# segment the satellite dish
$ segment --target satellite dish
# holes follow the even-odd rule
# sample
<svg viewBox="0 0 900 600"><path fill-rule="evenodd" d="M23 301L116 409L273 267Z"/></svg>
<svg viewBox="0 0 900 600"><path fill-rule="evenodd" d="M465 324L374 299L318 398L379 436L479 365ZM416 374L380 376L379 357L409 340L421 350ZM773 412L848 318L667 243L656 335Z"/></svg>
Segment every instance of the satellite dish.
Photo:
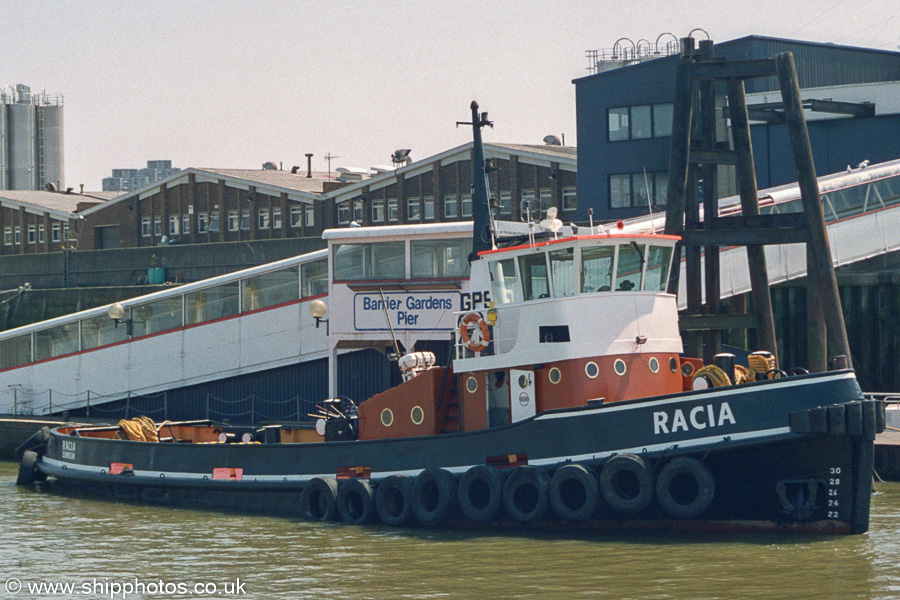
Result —
<svg viewBox="0 0 900 600"><path fill-rule="evenodd" d="M277 167L274 162L269 161L264 163L263 162L262 168L265 170L277 170Z"/></svg>
<svg viewBox="0 0 900 600"><path fill-rule="evenodd" d="M411 149L398 149L392 154L391 158L393 163L398 164L408 164L410 160L409 156L411 152Z"/></svg>
<svg viewBox="0 0 900 600"><path fill-rule="evenodd" d="M543 142L548 145L559 146L563 145L559 137L554 135L548 135L543 138Z"/></svg>
<svg viewBox="0 0 900 600"><path fill-rule="evenodd" d="M49 182L45 184L45 189L50 192L53 192L57 191L56 185L53 182Z"/></svg>

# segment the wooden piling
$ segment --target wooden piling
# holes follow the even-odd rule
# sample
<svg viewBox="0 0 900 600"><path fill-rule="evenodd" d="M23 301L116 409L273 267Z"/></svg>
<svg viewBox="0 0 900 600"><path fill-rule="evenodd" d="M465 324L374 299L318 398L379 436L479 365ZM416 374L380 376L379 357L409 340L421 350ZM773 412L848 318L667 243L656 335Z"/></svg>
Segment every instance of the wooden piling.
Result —
<svg viewBox="0 0 900 600"><path fill-rule="evenodd" d="M829 244L813 158L800 95L799 84L792 54L788 52L776 55L775 60L782 96L786 121L794 159L809 236L807 244L808 302L808 326L810 361L810 370L821 371L827 369L827 351L823 347L827 341L823 329L827 328L827 335L831 342L831 355L846 355L848 366L852 366L850 351Z"/></svg>
<svg viewBox="0 0 900 600"><path fill-rule="evenodd" d="M744 84L742 80L727 80L728 103L732 129L733 147L739 158L736 166L742 215L759 215L758 194L749 125ZM758 331L758 342L761 348L774 354L778 363L777 345L764 246L760 245L750 245L746 247L754 311L761 317L761 325Z"/></svg>

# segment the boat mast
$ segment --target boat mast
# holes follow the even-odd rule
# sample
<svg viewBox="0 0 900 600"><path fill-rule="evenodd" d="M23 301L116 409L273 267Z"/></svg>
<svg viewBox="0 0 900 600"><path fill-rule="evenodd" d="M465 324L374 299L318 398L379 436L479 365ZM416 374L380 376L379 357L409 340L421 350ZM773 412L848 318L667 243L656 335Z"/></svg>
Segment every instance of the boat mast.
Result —
<svg viewBox="0 0 900 600"><path fill-rule="evenodd" d="M474 100L470 106L472 113L472 119L471 123L458 122L457 125L464 124L471 124L473 129L473 251L469 258L470 263L476 260L479 252L496 248L495 237L495 228L489 200L487 174L481 133L481 129L485 126L493 127L493 123L487 119L487 112L478 113L479 105Z"/></svg>

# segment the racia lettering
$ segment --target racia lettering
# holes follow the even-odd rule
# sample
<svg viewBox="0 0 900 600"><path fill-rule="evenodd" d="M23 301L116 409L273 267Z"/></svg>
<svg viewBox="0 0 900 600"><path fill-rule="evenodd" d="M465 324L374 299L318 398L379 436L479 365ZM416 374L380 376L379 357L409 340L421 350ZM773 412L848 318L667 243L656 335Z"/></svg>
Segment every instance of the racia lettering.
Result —
<svg viewBox="0 0 900 600"><path fill-rule="evenodd" d="M62 459L67 460L75 460L75 456L76 446L75 442L70 440L62 440Z"/></svg>
<svg viewBox="0 0 900 600"><path fill-rule="evenodd" d="M737 424L735 419L728 403L724 402L717 407L712 404L697 406L690 409L676 409L672 411L654 411L653 416L653 422L654 434L665 434L683 431L702 430L707 428L718 427L728 424Z"/></svg>

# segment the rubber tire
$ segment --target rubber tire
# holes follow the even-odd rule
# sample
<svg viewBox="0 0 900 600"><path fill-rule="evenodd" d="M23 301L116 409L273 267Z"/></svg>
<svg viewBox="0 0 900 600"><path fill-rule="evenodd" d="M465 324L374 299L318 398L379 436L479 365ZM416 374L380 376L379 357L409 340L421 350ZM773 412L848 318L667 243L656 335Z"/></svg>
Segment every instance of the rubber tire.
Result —
<svg viewBox="0 0 900 600"><path fill-rule="evenodd" d="M304 519L311 521L327 521L334 520L337 513L337 506L338 484L335 478L328 477L314 477L303 487L300 498L301 513Z"/></svg>
<svg viewBox="0 0 900 600"><path fill-rule="evenodd" d="M361 525L373 521L376 517L374 492L368 479L355 478L340 482L338 487L337 504L338 513L344 522L356 525Z"/></svg>
<svg viewBox="0 0 900 600"><path fill-rule="evenodd" d="M550 502L554 512L559 518L570 521L585 521L589 519L596 513L599 506L599 486L596 475L592 471L580 464L568 464L557 469L550 481L548 493Z"/></svg>
<svg viewBox="0 0 900 600"><path fill-rule="evenodd" d="M458 496L459 505L464 516L474 522L488 522L498 517L502 503L502 479L500 474L495 468L484 465L478 465L471 468L464 474L459 483Z"/></svg>
<svg viewBox="0 0 900 600"><path fill-rule="evenodd" d="M375 504L378 516L382 522L390 526L397 527L407 525L414 519L412 507L412 496L413 478L405 475L392 475L377 484L375 498Z"/></svg>
<svg viewBox="0 0 900 600"><path fill-rule="evenodd" d="M15 460L21 462L23 456L26 450L31 450L36 452L39 457L43 455L46 449L47 444L50 438L50 430L48 426L43 426L23 443L18 446L14 452Z"/></svg>
<svg viewBox="0 0 900 600"><path fill-rule="evenodd" d="M544 518L550 506L548 494L548 483L546 475L538 468L534 466L527 465L516 467L506 479L503 486L503 503L508 515L516 521L523 523L534 523Z"/></svg>
<svg viewBox="0 0 900 600"><path fill-rule="evenodd" d="M29 450L25 450L22 456L16 480L16 485L26 486L31 485L36 481L45 479L47 477L40 477L44 474L38 472L36 465L39 457L35 451Z"/></svg>
<svg viewBox="0 0 900 600"><path fill-rule="evenodd" d="M447 519L457 508L457 497L458 483L456 477L448 471L440 468L428 468L419 473L414 480L411 493L411 507L416 520L423 525L428 526L438 525Z"/></svg>
<svg viewBox="0 0 900 600"><path fill-rule="evenodd" d="M607 504L616 512L632 514L638 513L649 507L653 499L654 491L654 481L651 467L640 457L633 454L620 454L611 457L606 461L601 470L599 482L600 490ZM626 489L623 485L629 483L637 483L637 491ZM631 482L623 481L622 477L635 479Z"/></svg>
<svg viewBox="0 0 900 600"><path fill-rule="evenodd" d="M703 513L711 504L715 495L715 482L714 477L710 471L701 461L688 457L680 457L672 460L661 470L656 483L656 493L659 504L668 515L674 518L683 519L695 518ZM675 495L673 485L678 477L689 477L693 479L697 489L696 496L687 503L680 502Z"/></svg>

